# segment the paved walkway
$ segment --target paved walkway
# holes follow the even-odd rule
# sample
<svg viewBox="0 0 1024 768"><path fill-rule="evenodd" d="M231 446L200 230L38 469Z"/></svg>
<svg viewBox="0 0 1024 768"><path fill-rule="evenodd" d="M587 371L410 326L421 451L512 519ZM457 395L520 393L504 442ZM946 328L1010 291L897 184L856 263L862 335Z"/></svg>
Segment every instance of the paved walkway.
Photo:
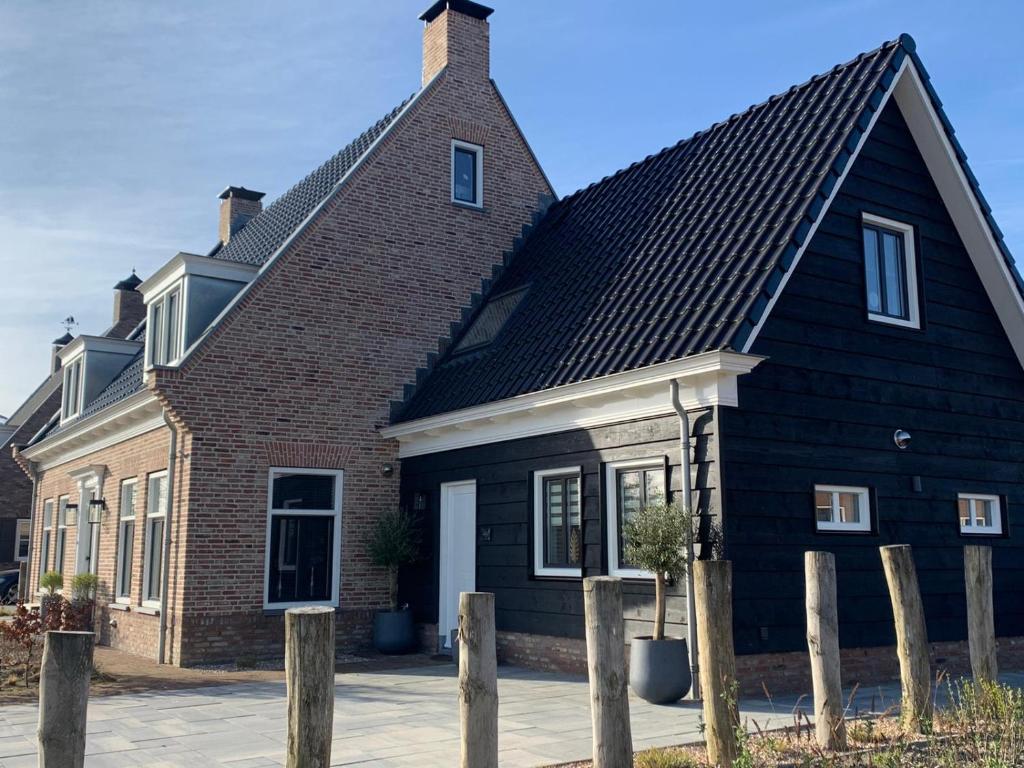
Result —
<svg viewBox="0 0 1024 768"><path fill-rule="evenodd" d="M286 736L285 683L272 681L220 685L197 689L126 694L92 699L89 708L86 765L90 768L133 766L202 768L206 766L250 767L283 765ZM458 763L459 731L455 666L448 665L337 675L332 766L406 766L450 768ZM588 689L585 679L508 667L499 667L501 768L529 768L587 758L591 751ZM632 698L631 715L635 749L701 741L699 704L684 702L671 706L654 706ZM35 766L36 705L25 704L0 707L0 767L13 768ZM742 714L763 728L791 724L796 697L773 701L741 701ZM860 690L855 707L861 711L885 709L898 699L897 686Z"/></svg>

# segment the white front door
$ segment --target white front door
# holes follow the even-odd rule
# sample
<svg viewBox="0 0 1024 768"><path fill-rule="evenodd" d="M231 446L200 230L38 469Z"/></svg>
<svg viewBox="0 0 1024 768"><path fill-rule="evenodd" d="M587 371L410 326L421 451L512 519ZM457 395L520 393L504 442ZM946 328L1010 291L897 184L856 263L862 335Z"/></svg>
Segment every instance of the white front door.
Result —
<svg viewBox="0 0 1024 768"><path fill-rule="evenodd" d="M458 628L459 595L462 591L476 591L476 482L472 480L441 485L439 604L438 631L440 649L451 649L451 631Z"/></svg>

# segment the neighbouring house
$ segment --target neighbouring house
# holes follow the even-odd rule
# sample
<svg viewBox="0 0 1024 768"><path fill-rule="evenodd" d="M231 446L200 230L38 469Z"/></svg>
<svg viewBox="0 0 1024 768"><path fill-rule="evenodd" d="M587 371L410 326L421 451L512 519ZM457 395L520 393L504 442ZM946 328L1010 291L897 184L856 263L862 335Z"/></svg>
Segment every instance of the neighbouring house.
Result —
<svg viewBox="0 0 1024 768"><path fill-rule="evenodd" d="M259 192L231 186L222 193L219 243L206 255L179 253L137 287L148 309L144 332L120 342L80 336L59 352L65 377L61 418L17 454L37 482L31 563L32 584L47 569L98 574L101 642L177 665L281 652L284 608L310 602L337 606L338 645L366 645L374 611L388 602L387 582L369 560L365 544L378 516L399 504L398 442L380 436L390 410L428 351L448 334L468 296L483 289L509 250L554 194L489 73L489 9L466 0L441 0L424 12L421 88L265 209Z"/></svg>
<svg viewBox="0 0 1024 768"><path fill-rule="evenodd" d="M609 572L626 580L627 638L647 631L653 592L649 577L625 560L621 522L650 499L681 492L686 465L701 520L701 557L723 554L734 562L735 637L742 668L784 678L789 653L804 652L803 552L828 548L838 559L841 635L848 671L865 679L888 669L893 633L877 546L897 542L915 546L932 640L951 658L964 654L962 545L981 541L994 547L997 630L1009 649L1024 635L1024 572L1013 528L1024 494L1016 455L1024 446L1024 313L1019 277L909 36L901 37L558 201L489 75L488 8L466 0L440 0L424 13L422 89L264 210L260 193L230 186L222 196L220 241L208 255L178 254L139 287L148 311L145 330L118 345L80 336L60 351L65 378L61 418L15 454L36 482L30 570L96 571L101 580L102 642L185 665L280 652L284 608L313 603L336 606L339 646L365 645L372 612L387 601L386 588L365 547L376 518L399 505L417 513L426 529L424 558L402 574L401 589L434 647L449 644L460 590L495 592L499 649L505 659L578 670L584 657L581 577ZM685 630L681 584L668 601L671 631Z"/></svg>
<svg viewBox="0 0 1024 768"><path fill-rule="evenodd" d="M15 460L11 447L28 443L54 416L60 407L63 376L58 352L74 338L68 333L53 341L49 375L0 427L0 570L15 567L28 559L30 546L30 515L32 508L32 482ZM112 324L101 336L122 339L142 321L144 312L141 297L133 288L141 281L133 274L115 286Z"/></svg>
<svg viewBox="0 0 1024 768"><path fill-rule="evenodd" d="M552 205L481 300L473 302L447 350L421 370L383 435L400 441L403 504L423 519L431 556L406 575L401 593L442 639L457 625L457 592L474 588L495 593L499 650L508 658L582 670L585 658L581 576L611 574L623 577L627 637L650 633L652 580L627 561L622 544L622 521L654 497L681 493L684 455L690 468L693 507L701 513L701 558L720 546L733 564L734 630L742 680L788 686L807 673L786 654L806 654L803 562L805 550L831 550L837 557L840 634L847 683L893 672L895 634L878 548L895 542L913 545L935 654L954 665L967 655L962 546L975 542L993 547L996 628L1004 650L1024 662L1024 550L1017 527L1024 504L1024 309L1020 278L909 35L901 37L643 160ZM684 585L675 586L667 611L672 631L685 634ZM674 387L689 425L685 433L673 401Z"/></svg>

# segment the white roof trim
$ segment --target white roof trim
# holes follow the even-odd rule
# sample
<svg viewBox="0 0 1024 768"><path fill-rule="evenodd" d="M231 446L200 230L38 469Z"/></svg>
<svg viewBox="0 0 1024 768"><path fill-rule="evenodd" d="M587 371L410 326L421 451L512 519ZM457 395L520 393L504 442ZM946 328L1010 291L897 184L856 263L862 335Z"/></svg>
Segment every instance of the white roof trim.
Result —
<svg viewBox="0 0 1024 768"><path fill-rule="evenodd" d="M63 365L76 357L81 353L92 351L134 356L142 347L142 341L130 341L108 337L81 335L59 350L57 354Z"/></svg>
<svg viewBox="0 0 1024 768"><path fill-rule="evenodd" d="M395 425L381 430L382 437L399 439L400 458L502 441L673 413L673 408L666 383L674 379L681 384L680 398L687 409L738 404L736 377L750 371L765 358L729 351L713 351L639 369L566 385Z"/></svg>
<svg viewBox="0 0 1024 768"><path fill-rule="evenodd" d="M992 303L1019 361L1024 365L1024 303L1013 276L928 94L911 56L907 56L894 78L827 201L762 315L743 347L743 352L749 352L811 241L820 223L825 217L890 97L894 97L936 187Z"/></svg>
<svg viewBox="0 0 1024 768"><path fill-rule="evenodd" d="M259 269L254 265L226 260L184 252L179 252L152 275L137 287L137 291L142 294L144 303L148 304L177 282L187 275L193 275L216 278L235 282L246 283L250 281Z"/></svg>

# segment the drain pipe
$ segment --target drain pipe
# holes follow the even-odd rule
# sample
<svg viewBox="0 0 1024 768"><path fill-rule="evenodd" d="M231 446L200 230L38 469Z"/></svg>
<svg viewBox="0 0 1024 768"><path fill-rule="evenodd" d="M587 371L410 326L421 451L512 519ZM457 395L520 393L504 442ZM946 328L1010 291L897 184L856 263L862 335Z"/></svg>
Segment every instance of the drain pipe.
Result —
<svg viewBox="0 0 1024 768"><path fill-rule="evenodd" d="M697 637L693 566L694 556L693 528L692 523L686 527L686 599L687 643L689 652L692 681L691 688L686 698L692 700L700 700ZM672 404L679 419L682 485L682 495L688 511L692 504L691 468L689 439L690 435L690 424L688 415L680 400L678 380L672 379L670 385Z"/></svg>
<svg viewBox="0 0 1024 768"><path fill-rule="evenodd" d="M162 563L160 621L158 643L158 663L162 664L166 663L166 637L168 626L170 566L171 532L173 507L175 472L175 466L177 455L178 430L164 409L163 414L163 419L170 431L170 439L168 457L167 482L167 494L162 545L163 549Z"/></svg>
<svg viewBox="0 0 1024 768"><path fill-rule="evenodd" d="M30 603L32 595L30 591L31 575L30 565L32 560L35 525L37 518L36 509L38 485L38 473L35 463L26 460L25 464L27 468L32 484L30 515L29 549L26 562L24 583L19 579L19 593L24 603ZM40 570L40 574L44 571Z"/></svg>

